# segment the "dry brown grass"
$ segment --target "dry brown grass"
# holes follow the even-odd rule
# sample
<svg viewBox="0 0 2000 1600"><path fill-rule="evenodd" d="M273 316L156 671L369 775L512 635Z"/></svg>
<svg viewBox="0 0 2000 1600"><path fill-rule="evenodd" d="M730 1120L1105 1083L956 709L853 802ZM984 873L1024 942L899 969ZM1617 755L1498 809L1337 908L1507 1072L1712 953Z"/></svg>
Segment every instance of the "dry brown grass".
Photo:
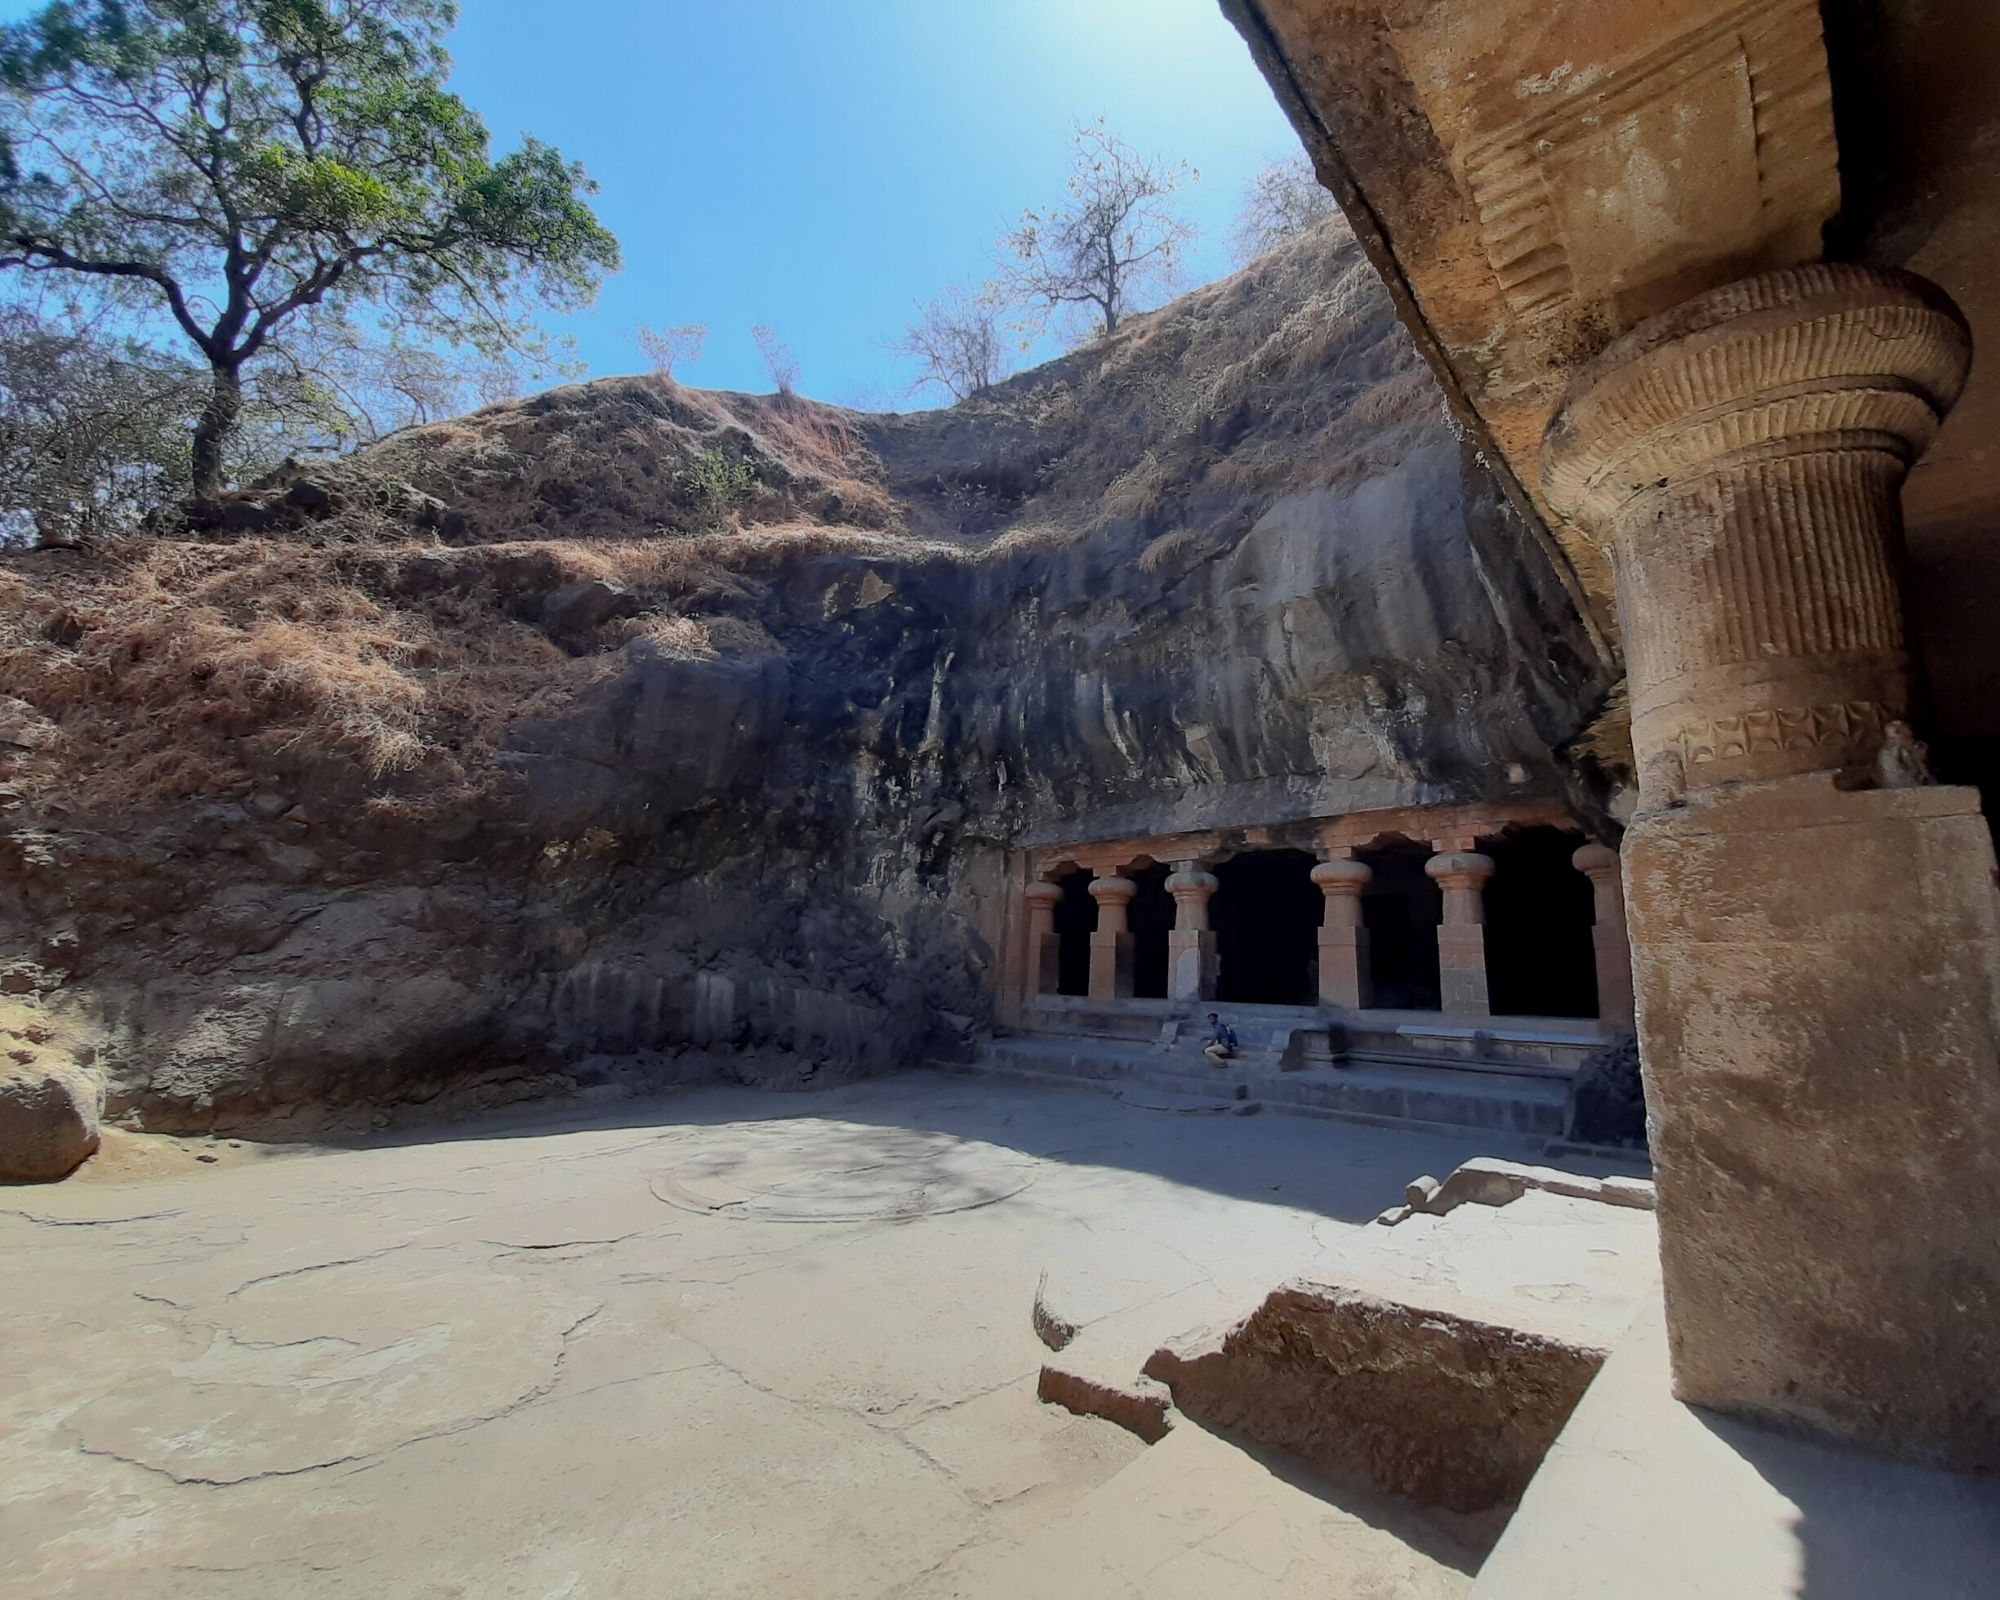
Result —
<svg viewBox="0 0 2000 1600"><path fill-rule="evenodd" d="M43 804L114 813L296 777L368 805L442 809L489 789L513 724L555 712L581 689L620 669L619 651L635 638L686 659L779 648L757 621L762 589L820 557L1001 562L1098 538L1166 583L1282 495L1360 478L1391 465L1436 418L1437 396L1355 248L1329 236L1286 251L937 419L890 419L890 428L804 399L703 393L660 378L615 379L556 391L402 434L326 472L338 509L325 521L294 514L285 535L212 543L155 538L97 554L0 560L0 689L25 705L0 705L0 756L15 750L9 781ZM540 621L548 591L595 578L630 586L640 613L583 637L552 638ZM915 484L966 485L1000 509L967 529L934 518L935 540L907 533L895 485L916 504ZM755 488L727 507L691 503L687 467L711 454L754 469ZM875 444L898 437L911 476L892 482Z"/></svg>
<svg viewBox="0 0 2000 1600"><path fill-rule="evenodd" d="M258 541L222 546L149 541L50 584L0 571L0 679L55 727L58 736L23 762L13 781L42 804L87 811L141 809L195 795L227 792L286 772L349 773L355 788L393 789L396 778L440 795L480 783L478 768L510 720L558 702L584 675L552 641L476 597L454 592L403 602L346 570L340 553Z"/></svg>

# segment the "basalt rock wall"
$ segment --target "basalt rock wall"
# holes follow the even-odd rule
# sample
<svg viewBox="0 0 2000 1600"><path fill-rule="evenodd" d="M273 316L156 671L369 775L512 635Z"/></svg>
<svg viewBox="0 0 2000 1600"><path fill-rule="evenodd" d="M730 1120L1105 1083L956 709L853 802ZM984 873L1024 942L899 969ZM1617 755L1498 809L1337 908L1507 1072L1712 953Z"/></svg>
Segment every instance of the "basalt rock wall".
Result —
<svg viewBox="0 0 2000 1600"><path fill-rule="evenodd" d="M0 905L8 991L62 1019L117 1119L158 1127L316 1127L598 1084L639 1086L728 1076L798 1086L968 1050L989 1017L1001 852L1020 842L1199 826L1247 826L1379 805L1568 790L1586 808L1605 794L1593 750L1616 672L1575 612L1563 567L1514 516L1482 462L1462 445L1366 267L1336 227L959 408L888 418L613 379L404 436L345 465L260 486L184 529L111 552L34 552L0 565L11 613ZM700 497L695 465L740 464L756 484L729 508Z"/></svg>

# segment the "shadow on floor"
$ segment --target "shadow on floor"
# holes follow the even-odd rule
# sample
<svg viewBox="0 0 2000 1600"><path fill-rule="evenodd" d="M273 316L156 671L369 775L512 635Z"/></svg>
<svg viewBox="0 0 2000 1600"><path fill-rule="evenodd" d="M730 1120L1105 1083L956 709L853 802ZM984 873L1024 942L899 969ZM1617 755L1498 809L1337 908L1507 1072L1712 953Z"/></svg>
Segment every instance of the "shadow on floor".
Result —
<svg viewBox="0 0 2000 1600"><path fill-rule="evenodd" d="M2000 1593L2000 1482L1891 1463L1828 1443L1787 1437L1694 1408L1694 1417L1799 1511L1793 1527L1804 1566L1794 1594L1806 1600L1986 1600Z"/></svg>
<svg viewBox="0 0 2000 1600"><path fill-rule="evenodd" d="M1584 1157L1543 1158L1518 1138L1469 1130L1460 1137L1343 1122L1272 1115L1198 1115L1140 1109L1097 1091L1010 1083L921 1071L816 1090L776 1091L730 1086L701 1086L589 1106L557 1101L389 1131L371 1138L329 1142L334 1149L371 1149L446 1141L545 1137L553 1134L620 1129L651 1131L741 1123L758 1125L808 1118L992 1144L1040 1159L1141 1173L1240 1201L1282 1205L1350 1223L1365 1222L1402 1199L1406 1184L1423 1173L1442 1178L1462 1162L1480 1155L1538 1163L1592 1175L1621 1169ZM878 1151L884 1163L912 1159L913 1148L890 1139Z"/></svg>

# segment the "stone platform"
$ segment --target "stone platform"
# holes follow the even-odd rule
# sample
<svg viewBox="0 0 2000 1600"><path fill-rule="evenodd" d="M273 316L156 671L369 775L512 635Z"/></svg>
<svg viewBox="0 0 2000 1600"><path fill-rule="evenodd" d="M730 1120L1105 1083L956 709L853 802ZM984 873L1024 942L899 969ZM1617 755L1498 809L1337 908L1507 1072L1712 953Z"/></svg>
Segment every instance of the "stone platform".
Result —
<svg viewBox="0 0 2000 1600"><path fill-rule="evenodd" d="M1284 1022L1238 1027L1244 1048L1234 1060L1218 1068L1202 1054L1203 1033L1192 1025L1170 1020L1156 1025L1150 1038L1031 1033L992 1040L974 1061L956 1070L1024 1081L1108 1090L1126 1099L1178 1096L1190 1102L1187 1109L1248 1109L1456 1133L1474 1130L1501 1138L1508 1146L1540 1149L1564 1135L1573 1066L1494 1056L1490 1043L1479 1055L1470 1036L1452 1040L1468 1051L1459 1057L1394 1049L1381 1041L1398 1037L1386 1029L1367 1036L1371 1049L1333 1049L1324 1022L1313 1028ZM1525 1052L1532 1036L1524 1036L1516 1045Z"/></svg>

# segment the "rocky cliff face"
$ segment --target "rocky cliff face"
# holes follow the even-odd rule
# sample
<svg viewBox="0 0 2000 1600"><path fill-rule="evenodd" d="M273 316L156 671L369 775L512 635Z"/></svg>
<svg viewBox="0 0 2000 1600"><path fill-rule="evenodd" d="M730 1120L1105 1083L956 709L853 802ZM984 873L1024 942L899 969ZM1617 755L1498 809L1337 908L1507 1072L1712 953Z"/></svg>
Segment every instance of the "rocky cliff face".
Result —
<svg viewBox="0 0 2000 1600"><path fill-rule="evenodd" d="M1550 560L1461 444L1360 255L1337 229L1303 241L1074 355L946 412L871 418L794 400L701 394L649 379L606 380L403 435L361 457L238 495L185 530L109 551L7 557L0 908L10 990L63 1022L107 1084L109 1115L172 1129L378 1119L410 1104L472 1104L594 1081L653 1083L727 1074L798 1084L964 1048L990 1008L981 914L1007 843L1197 826L1243 826L1380 805L1588 787L1572 750L1614 681Z"/></svg>

